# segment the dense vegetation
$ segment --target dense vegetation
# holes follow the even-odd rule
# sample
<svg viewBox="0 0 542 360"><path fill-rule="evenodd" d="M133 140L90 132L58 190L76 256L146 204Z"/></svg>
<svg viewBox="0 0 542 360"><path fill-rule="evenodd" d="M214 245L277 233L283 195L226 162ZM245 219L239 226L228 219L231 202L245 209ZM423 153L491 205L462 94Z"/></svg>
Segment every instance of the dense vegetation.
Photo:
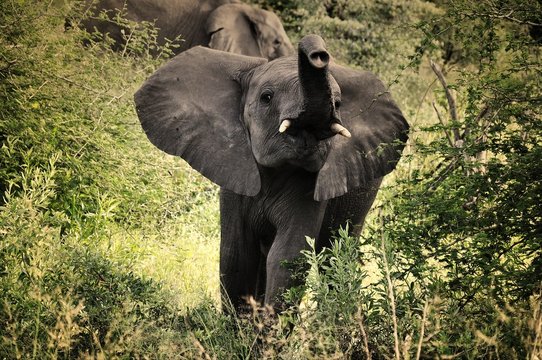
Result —
<svg viewBox="0 0 542 360"><path fill-rule="evenodd" d="M132 93L171 53L170 45L157 50L152 23L140 27L118 18L132 33L124 51L111 52L100 38L63 25L68 16L73 24L83 15L75 4L62 5L32 0L6 0L0 4L0 358L391 358L465 358L536 359L542 357L541 277L542 273L542 154L541 83L542 4L534 1L368 1L253 0L279 13L294 43L307 33L321 33L336 61L377 72L388 84L412 126L411 138L397 172L389 176L361 239L350 238L339 230L335 247L319 255L310 250L303 254L305 285L286 294L292 307L278 318L254 303L254 315L239 320L220 313L218 301L218 221L217 188L180 161L155 150L141 131L133 108Z"/></svg>

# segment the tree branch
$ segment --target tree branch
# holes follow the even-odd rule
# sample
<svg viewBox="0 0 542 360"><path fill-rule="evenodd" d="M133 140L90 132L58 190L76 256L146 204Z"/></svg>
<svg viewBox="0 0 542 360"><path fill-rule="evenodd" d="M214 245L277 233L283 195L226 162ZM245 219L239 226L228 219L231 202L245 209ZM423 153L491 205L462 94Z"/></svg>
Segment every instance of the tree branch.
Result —
<svg viewBox="0 0 542 360"><path fill-rule="evenodd" d="M442 72L436 63L431 60L430 65L432 69L436 75L444 89L448 104L451 118L454 123L457 123L458 120L455 100L449 88ZM457 127L452 128L454 136L454 143L462 139L460 135L459 130Z"/></svg>
<svg viewBox="0 0 542 360"><path fill-rule="evenodd" d="M455 147L454 142L451 137L448 131L447 130L443 120L434 102L432 102L432 105L442 126L443 126L443 130L446 136L451 147Z"/></svg>

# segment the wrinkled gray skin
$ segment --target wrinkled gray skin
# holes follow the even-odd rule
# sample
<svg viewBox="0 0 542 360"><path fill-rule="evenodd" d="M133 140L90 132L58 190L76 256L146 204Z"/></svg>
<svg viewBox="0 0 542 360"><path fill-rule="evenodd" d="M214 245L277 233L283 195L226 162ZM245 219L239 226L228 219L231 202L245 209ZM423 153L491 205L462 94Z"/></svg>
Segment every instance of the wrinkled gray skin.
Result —
<svg viewBox="0 0 542 360"><path fill-rule="evenodd" d="M243 297L250 296L280 308L279 294L294 283L287 268L281 265L283 261L295 259L306 246L305 236L316 238L318 250L330 245L330 231L351 222L350 233L358 234L375 197L383 176L393 170L407 138L408 125L382 83L373 74L354 70L335 64L325 49L323 40L314 34L301 39L297 56L285 57L272 61L241 56L199 47L189 50L176 57L152 75L135 95L137 111L144 130L152 143L169 154L181 156L194 168L220 186L221 236L220 275L226 294L237 308L244 303ZM333 123L341 124L351 132L350 138L337 135L329 129ZM287 118L293 124L284 132L279 131L280 124Z"/></svg>
<svg viewBox="0 0 542 360"><path fill-rule="evenodd" d="M158 36L158 43L163 44L165 38L172 40L180 35L183 40L174 52L178 53L197 45L208 46L215 49L251 56L262 57L269 59L295 54L294 49L279 19L274 13L233 0L129 0L95 0L87 2L90 9L96 14L103 10L108 10L111 17L126 4L125 15L127 19L139 22L144 21L155 22L155 26L159 29ZM93 18L83 22L83 26L87 31L92 32L96 29L102 33L108 33L115 41L116 47L122 47L124 42L120 27L114 23Z"/></svg>

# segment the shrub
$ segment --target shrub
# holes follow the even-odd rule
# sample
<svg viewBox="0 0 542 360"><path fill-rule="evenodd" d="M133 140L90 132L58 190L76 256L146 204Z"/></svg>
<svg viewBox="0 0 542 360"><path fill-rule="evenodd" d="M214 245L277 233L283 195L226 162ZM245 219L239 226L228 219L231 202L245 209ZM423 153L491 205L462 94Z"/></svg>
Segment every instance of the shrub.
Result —
<svg viewBox="0 0 542 360"><path fill-rule="evenodd" d="M189 220L199 232L191 238L194 248L217 235L216 212L204 206L216 197L216 188L189 171L187 166L153 150L139 127L131 98L135 88L164 60L144 50L153 43L155 31L147 24L143 27L124 21L123 25L134 29L129 46L118 54L75 27L64 32L64 19L69 13L75 23L77 7L57 7L41 1L7 1L0 4L2 31L0 37L0 260L0 358L149 357L161 348L165 357L174 357L189 339L179 335L183 328L181 298L188 304L195 301L188 284L184 284L185 294L172 294L175 275L148 271L146 276L142 271L163 260L154 258L161 247L171 251L168 242L180 234L179 227ZM185 255L174 253L168 261L176 262ZM171 54L166 46L160 54ZM198 304L203 292L197 291Z"/></svg>

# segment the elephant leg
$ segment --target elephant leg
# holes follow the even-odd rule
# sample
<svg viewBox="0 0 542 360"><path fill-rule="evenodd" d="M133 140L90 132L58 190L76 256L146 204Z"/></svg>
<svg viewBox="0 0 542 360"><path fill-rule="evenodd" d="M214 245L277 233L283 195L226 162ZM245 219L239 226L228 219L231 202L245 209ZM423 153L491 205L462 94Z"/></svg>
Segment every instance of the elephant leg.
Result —
<svg viewBox="0 0 542 360"><path fill-rule="evenodd" d="M224 310L229 310L228 303L237 311L242 310L249 296L258 299L258 288L261 287L260 280L265 269L261 263L265 263L265 258L260 249L259 243L252 233L244 215L245 204L242 196L223 190L220 197L221 229L220 260L220 270L222 302Z"/></svg>
<svg viewBox="0 0 542 360"><path fill-rule="evenodd" d="M288 219L287 225L279 226L275 238L267 256L266 267L267 272L266 277L266 282L265 303L273 306L280 311L283 304L280 297L283 291L293 286L299 285L301 279L297 279L292 278L292 267L287 265L300 257L300 251L309 249L306 240L306 236L313 238L317 237L323 219L325 208L325 203L320 203L312 202L312 206L300 207L292 217Z"/></svg>
<svg viewBox="0 0 542 360"><path fill-rule="evenodd" d="M322 226L318 237L317 246L317 251L321 251L325 247L331 246L331 240L334 234L340 227L344 227L349 223L349 235L354 236L359 236L363 227L366 217L373 204L382 181L382 178L378 178L371 181L366 185L353 190L342 196L328 201Z"/></svg>
<svg viewBox="0 0 542 360"><path fill-rule="evenodd" d="M266 263L267 274L266 279L265 303L271 305L280 311L283 303L279 295L285 290L293 286L299 285L292 279L291 268L287 265L299 257L301 251L307 249L308 247L305 241L288 241L288 237L278 237L275 241L269 252Z"/></svg>

